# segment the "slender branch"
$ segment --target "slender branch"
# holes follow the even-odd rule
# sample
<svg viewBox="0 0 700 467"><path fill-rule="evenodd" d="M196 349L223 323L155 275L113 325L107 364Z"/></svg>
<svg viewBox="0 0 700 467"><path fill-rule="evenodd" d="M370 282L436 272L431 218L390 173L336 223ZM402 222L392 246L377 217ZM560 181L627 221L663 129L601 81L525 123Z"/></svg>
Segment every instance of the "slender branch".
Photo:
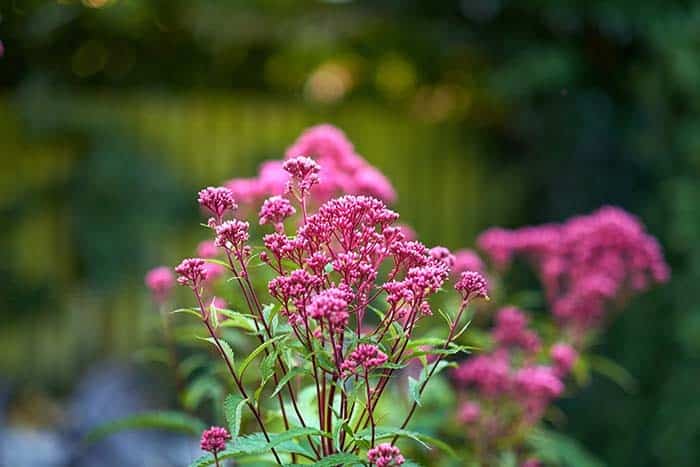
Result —
<svg viewBox="0 0 700 467"><path fill-rule="evenodd" d="M450 331L446 340L442 347L442 350L446 350L451 343L454 337L454 334L463 313L469 301L465 300L461 304L457 315L450 327ZM418 397L422 396L422 394L430 379L435 372L439 364L444 359L444 354L440 353L433 364L426 378L419 388L418 393ZM405 429L413 415L417 407L417 401L413 401L411 408L400 427L400 429ZM398 435L395 435L392 439L391 444L394 445L398 438Z"/></svg>
<svg viewBox="0 0 700 467"><path fill-rule="evenodd" d="M246 400L246 404L252 412L258 423L267 442L270 443L270 438L259 412L253 403L249 400L248 395L240 379L236 373L232 363L228 357L218 337L209 322L209 317L203 304L199 291L194 290L202 315L202 319L211 337L218 349L242 397ZM270 448L278 464L282 465L281 459L275 449Z"/></svg>

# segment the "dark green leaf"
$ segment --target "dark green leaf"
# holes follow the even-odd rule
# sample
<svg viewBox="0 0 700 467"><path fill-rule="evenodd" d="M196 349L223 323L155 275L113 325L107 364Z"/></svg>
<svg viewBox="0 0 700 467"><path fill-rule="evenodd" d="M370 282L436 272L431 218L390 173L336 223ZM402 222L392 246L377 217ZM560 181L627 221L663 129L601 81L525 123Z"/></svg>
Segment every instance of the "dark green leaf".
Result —
<svg viewBox="0 0 700 467"><path fill-rule="evenodd" d="M278 384L273 392L270 397L275 397L283 387L294 377L305 373L302 367L294 367L287 372L280 380Z"/></svg>
<svg viewBox="0 0 700 467"><path fill-rule="evenodd" d="M143 429L159 429L184 433L199 436L206 426L203 422L196 418L180 412L170 411L157 411L153 412L145 412L109 422L101 426L90 432L87 436L87 441L93 443L105 437L124 430Z"/></svg>
<svg viewBox="0 0 700 467"><path fill-rule="evenodd" d="M255 358L268 348L272 346L273 344L287 336L281 335L265 341L261 344L248 355L239 367L238 372L240 378L242 378L246 370Z"/></svg>

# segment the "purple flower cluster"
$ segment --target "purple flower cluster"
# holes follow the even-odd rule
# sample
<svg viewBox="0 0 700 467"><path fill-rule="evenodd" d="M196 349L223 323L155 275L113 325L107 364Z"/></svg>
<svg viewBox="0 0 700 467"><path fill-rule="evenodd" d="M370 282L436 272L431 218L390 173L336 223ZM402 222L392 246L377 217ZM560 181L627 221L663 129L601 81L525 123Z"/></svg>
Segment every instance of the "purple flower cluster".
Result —
<svg viewBox="0 0 700 467"><path fill-rule="evenodd" d="M499 268L506 268L514 256L523 256L530 260L536 268L555 316L565 327L580 331L585 331L599 325L610 305L633 293L645 290L653 284L667 282L670 273L658 242L647 233L637 218L616 207L604 207L589 215L575 217L562 224L554 224L510 230L495 228L485 231L478 239L479 246Z"/></svg>
<svg viewBox="0 0 700 467"><path fill-rule="evenodd" d="M533 331L527 329L528 319L526 315L521 311L514 307L508 307L500 310L497 315L496 320L496 325L492 332L494 341L501 347L518 347L530 353L536 353L540 348L540 340L537 334Z"/></svg>
<svg viewBox="0 0 700 467"><path fill-rule="evenodd" d="M226 441L230 440L231 436L225 428L213 426L202 433L200 444L201 449L210 453L217 454L226 449Z"/></svg>
<svg viewBox="0 0 700 467"><path fill-rule="evenodd" d="M405 460L398 448L388 443L384 443L376 446L368 451L367 456L369 462L377 467L392 467L404 464Z"/></svg>
<svg viewBox="0 0 700 467"><path fill-rule="evenodd" d="M207 279L207 272L205 260L198 258L186 258L175 269L175 271L178 275L177 282L181 285L188 286L194 289L199 289Z"/></svg>
<svg viewBox="0 0 700 467"><path fill-rule="evenodd" d="M220 222L225 214L230 211L234 211L237 207L233 194L228 188L222 187L209 187L200 191L198 197L198 201L200 205L214 215L215 219Z"/></svg>
<svg viewBox="0 0 700 467"><path fill-rule="evenodd" d="M264 201L259 213L259 225L272 224L279 233L283 233L283 228L282 224L284 220L296 213L295 209L289 201L289 200L281 196L273 196Z"/></svg>
<svg viewBox="0 0 700 467"><path fill-rule="evenodd" d="M170 268L163 266L152 269L145 275L145 284L150 290L153 297L156 302L161 303L165 302L168 298L175 284L175 278Z"/></svg>
<svg viewBox="0 0 700 467"><path fill-rule="evenodd" d="M331 125L324 124L307 129L286 152L285 157L286 161L301 157L312 158L320 167L310 196L319 203L341 194L369 195L390 203L397 198L394 189L385 176L356 153L352 144L341 130ZM252 204L270 196L283 194L288 186L288 178L282 161L269 161L262 165L257 177L233 179L225 184L241 204Z"/></svg>
<svg viewBox="0 0 700 467"><path fill-rule="evenodd" d="M344 377L350 376L361 370L365 372L382 365L387 362L388 356L383 352L374 344L359 344L356 349L351 352L343 362L340 369Z"/></svg>
<svg viewBox="0 0 700 467"><path fill-rule="evenodd" d="M560 396L564 390L563 380L568 374L577 356L574 350L566 344L560 343L551 348L552 365L542 365L537 361L546 356L539 356L541 346L539 336L527 327L528 321L524 312L512 307L505 307L497 313L491 336L495 348L490 352L468 359L452 372L454 380L460 390L461 405L457 413L457 419L467 425L466 434L472 441L496 449L500 440L509 439L515 434L513 430L523 430L537 423L553 400Z"/></svg>
<svg viewBox="0 0 700 467"><path fill-rule="evenodd" d="M461 294L464 301L466 301L472 298L477 297L488 299L488 284L485 278L481 273L474 271L466 271L461 273L460 277L455 285L455 289Z"/></svg>

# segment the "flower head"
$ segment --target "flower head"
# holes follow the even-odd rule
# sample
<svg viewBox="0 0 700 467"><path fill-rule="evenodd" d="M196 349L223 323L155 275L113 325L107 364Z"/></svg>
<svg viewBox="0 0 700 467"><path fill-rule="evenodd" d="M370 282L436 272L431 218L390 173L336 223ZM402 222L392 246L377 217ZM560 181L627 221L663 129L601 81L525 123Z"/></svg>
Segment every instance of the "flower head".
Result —
<svg viewBox="0 0 700 467"><path fill-rule="evenodd" d="M180 285L189 286L195 289L199 289L207 278L207 273L206 264L204 260L200 258L186 258L175 269L175 271L178 275L177 281Z"/></svg>
<svg viewBox="0 0 700 467"><path fill-rule="evenodd" d="M291 175L292 179L288 187L289 192L296 185L298 187L302 194L308 193L312 186L316 185L319 181L319 177L320 167L314 160L308 157L298 156L284 162L283 169Z"/></svg>
<svg viewBox="0 0 700 467"><path fill-rule="evenodd" d="M199 192L198 197L198 201L200 205L208 210L215 216L217 221L221 221L222 217L226 212L235 210L237 207L232 191L228 188L224 187L207 187Z"/></svg>
<svg viewBox="0 0 700 467"><path fill-rule="evenodd" d="M170 268L162 266L153 269L148 272L145 277L145 283L150 290L155 300L160 303L164 302L168 297L175 283L175 278Z"/></svg>
<svg viewBox="0 0 700 467"><path fill-rule="evenodd" d="M578 332L585 331L600 324L611 303L619 303L618 299L644 290L653 284L668 281L670 272L658 242L648 234L637 218L619 208L606 206L588 215L574 217L561 224L549 224L512 230L498 229L489 229L480 236L477 243L499 268L506 267L514 256L520 256L529 260L537 271L554 314L561 324Z"/></svg>
<svg viewBox="0 0 700 467"><path fill-rule="evenodd" d="M527 329L528 320L525 314L520 310L514 307L508 307L500 309L496 316L496 325L492 333L494 341L499 345L505 347L517 347L529 352L534 353L538 351L540 347L540 340L537 334L533 331Z"/></svg>
<svg viewBox="0 0 700 467"><path fill-rule="evenodd" d="M274 196L265 200L259 212L259 221L260 225L271 223L280 231L281 223L288 217L294 214L296 210L287 199L280 196Z"/></svg>
<svg viewBox="0 0 700 467"><path fill-rule="evenodd" d="M444 263L447 267L451 269L455 264L456 258L446 247L438 246L428 250L431 257Z"/></svg>
<svg viewBox="0 0 700 467"><path fill-rule="evenodd" d="M460 278L455 285L455 289L461 294L464 300L468 300L477 297L488 299L488 283L482 274L474 271L466 271L461 274Z"/></svg>
<svg viewBox="0 0 700 467"><path fill-rule="evenodd" d="M341 365L341 370L344 376L346 377L356 373L360 369L367 371L373 368L383 365L388 359L387 355L383 352L374 344L363 344L358 345L356 349L345 359Z"/></svg>
<svg viewBox="0 0 700 467"><path fill-rule="evenodd" d="M228 250L240 250L249 239L249 223L235 219L230 221L226 221L215 227L216 234L215 245Z"/></svg>
<svg viewBox="0 0 700 467"><path fill-rule="evenodd" d="M331 288L323 291L312 298L306 309L309 316L327 326L331 332L339 333L344 331L347 325L349 317L348 303L352 298L352 293L347 289L335 288Z"/></svg>
<svg viewBox="0 0 700 467"><path fill-rule="evenodd" d="M203 432L201 437L200 446L202 450L215 454L216 454L226 449L226 441L230 440L231 436L225 428L213 426Z"/></svg>
<svg viewBox="0 0 700 467"><path fill-rule="evenodd" d="M329 124L322 124L310 128L304 131L294 144L287 149L284 159L291 159L301 156L306 156L314 159L320 166L320 179L312 194L317 200L325 201L333 196L341 194L369 195L390 203L397 197L394 188L385 176L378 170L367 162L363 157L356 153L353 145L341 130Z"/></svg>
<svg viewBox="0 0 700 467"><path fill-rule="evenodd" d="M572 347L565 343L556 343L550 350L550 356L554 365L554 370L559 377L563 377L567 375L578 358L578 352Z"/></svg>
<svg viewBox="0 0 700 467"><path fill-rule="evenodd" d="M400 466L406 461L398 448L388 443L384 443L376 446L368 451L367 456L369 462L377 467L389 467Z"/></svg>

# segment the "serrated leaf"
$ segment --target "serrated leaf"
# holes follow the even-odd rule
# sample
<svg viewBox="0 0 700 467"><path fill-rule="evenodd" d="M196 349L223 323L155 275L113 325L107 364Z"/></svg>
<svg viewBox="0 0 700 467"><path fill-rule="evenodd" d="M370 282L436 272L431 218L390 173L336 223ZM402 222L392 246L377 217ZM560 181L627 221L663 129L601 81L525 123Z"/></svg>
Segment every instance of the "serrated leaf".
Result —
<svg viewBox="0 0 700 467"><path fill-rule="evenodd" d="M283 336L276 336L271 339L267 340L261 344L249 354L241 364L238 370L239 377L242 379L244 374L246 370L255 358L268 348L272 346L276 342L286 337L287 336L281 335Z"/></svg>
<svg viewBox="0 0 700 467"><path fill-rule="evenodd" d="M276 387L270 397L272 398L276 396L289 381L296 376L304 374L303 368L299 367L294 367L287 372L279 381Z"/></svg>
<svg viewBox="0 0 700 467"><path fill-rule="evenodd" d="M107 436L126 430L141 429L159 429L189 434L195 436L199 436L206 426L202 421L185 413L173 411L155 411L141 413L105 423L88 433L86 437L87 442L92 443L100 440Z"/></svg>
<svg viewBox="0 0 700 467"><path fill-rule="evenodd" d="M219 348L217 344L217 339L220 344L224 352L226 357L230 362L233 366L235 361L234 357L234 353L232 349L228 343L224 340L220 338L216 339L212 337L207 337L203 338L198 336L198 339L208 342L214 346L218 352Z"/></svg>
<svg viewBox="0 0 700 467"><path fill-rule="evenodd" d="M242 410L248 400L237 394L229 394L224 401L224 413L229 429L231 435L234 439L239 436L242 414Z"/></svg>
<svg viewBox="0 0 700 467"><path fill-rule="evenodd" d="M218 454L218 459L222 460L248 455L263 454L269 451L268 445L267 441L262 433L254 433L246 436L241 436L229 444L228 448ZM290 454L299 454L312 459L314 455L312 451L292 441L287 440L282 442L274 447L277 452L281 454L285 453ZM210 453L199 458L189 465L192 467L207 467L213 465L215 462L214 458ZM269 434L273 440L278 434Z"/></svg>

